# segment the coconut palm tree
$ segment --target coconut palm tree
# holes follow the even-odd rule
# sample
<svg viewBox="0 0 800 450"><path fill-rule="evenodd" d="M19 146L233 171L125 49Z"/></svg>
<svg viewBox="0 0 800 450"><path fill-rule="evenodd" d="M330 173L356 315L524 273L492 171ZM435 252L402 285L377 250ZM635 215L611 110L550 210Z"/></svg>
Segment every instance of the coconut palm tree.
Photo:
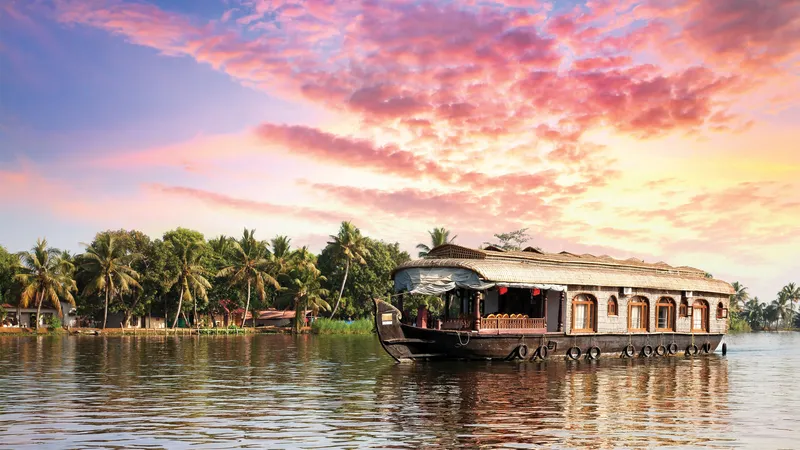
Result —
<svg viewBox="0 0 800 450"><path fill-rule="evenodd" d="M765 305L759 301L758 297L751 298L745 305L743 311L744 317L753 330L763 328L765 315Z"/></svg>
<svg viewBox="0 0 800 450"><path fill-rule="evenodd" d="M280 286L274 275L276 266L274 260L268 249L266 243L258 241L254 238L254 230L249 230L245 228L241 239L237 241L232 240L229 258L229 264L218 272L216 276L229 278L232 283L246 289L246 305L241 326L244 327L249 308L251 296L251 290L255 287L256 294L263 302L266 297L266 287L271 286L278 290Z"/></svg>
<svg viewBox="0 0 800 450"><path fill-rule="evenodd" d="M306 311L310 309L313 316L317 316L320 310L330 310L330 306L324 298L329 295L329 291L322 286L327 281L314 264L314 256L304 247L294 253L292 268L283 277L285 281L284 299L290 301L295 311L295 332L301 331L304 321Z"/></svg>
<svg viewBox="0 0 800 450"><path fill-rule="evenodd" d="M76 284L70 273L70 264L62 258L60 250L47 246L47 239L39 239L34 247L29 252L22 252L18 254L21 264L20 273L15 275L15 280L22 286L22 292L20 298L20 307L25 308L32 302L37 303L36 326L37 330L41 314L42 305L46 300L50 302L61 318L63 318L63 312L61 306L61 300L66 301L74 307L75 301L72 294L76 289Z"/></svg>
<svg viewBox="0 0 800 450"><path fill-rule="evenodd" d="M207 290L212 287L206 277L211 275L202 264L205 241L175 239L172 243L172 249L174 254L178 260L179 271L177 277L173 280L179 285L179 301L172 327L176 328L179 317L182 311L182 306L184 298L188 301L192 301L194 304L196 318L196 303L195 298L208 299Z"/></svg>
<svg viewBox="0 0 800 450"><path fill-rule="evenodd" d="M348 221L344 221L341 225L340 229L337 235L330 235L332 241L327 243L333 246L334 251L337 255L339 260L345 261L345 272L337 300L330 317L335 315L337 309L340 303L348 276L351 263L366 264L366 257L370 255L365 239L361 234L360 230Z"/></svg>
<svg viewBox="0 0 800 450"><path fill-rule="evenodd" d="M739 311L746 303L749 297L749 293L747 291L747 287L744 286L737 281L731 284L735 292L730 297L730 304L734 311Z"/></svg>
<svg viewBox="0 0 800 450"><path fill-rule="evenodd" d="M434 248L440 245L453 243L457 236L455 234L451 239L450 234L451 232L443 227L435 228L431 231L429 233L431 240L431 246L421 243L415 247L420 250L418 254L419 257L424 257Z"/></svg>
<svg viewBox="0 0 800 450"><path fill-rule="evenodd" d="M794 312L793 307L794 303L800 300L800 288L794 283L790 283L783 287L782 291L787 298L790 302L791 311Z"/></svg>
<svg viewBox="0 0 800 450"><path fill-rule="evenodd" d="M792 322L793 311L791 305L791 300L789 296L786 291L782 290L783 291L779 292L777 300L774 301L775 305L776 313L781 323L784 327Z"/></svg>
<svg viewBox="0 0 800 450"><path fill-rule="evenodd" d="M109 301L116 295L120 295L140 286L138 282L139 275L130 265L140 255L130 254L121 241L116 238L112 233L105 232L99 234L91 245L83 244L86 248L86 252L80 255L80 265L79 270L89 280L84 289L84 295L93 295L102 292L105 297L103 323L102 328L106 329Z"/></svg>

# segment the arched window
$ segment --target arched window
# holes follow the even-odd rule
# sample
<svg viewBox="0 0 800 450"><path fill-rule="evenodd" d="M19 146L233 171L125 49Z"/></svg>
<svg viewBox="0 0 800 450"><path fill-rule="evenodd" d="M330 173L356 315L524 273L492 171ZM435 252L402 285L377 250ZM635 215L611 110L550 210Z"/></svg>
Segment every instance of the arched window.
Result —
<svg viewBox="0 0 800 450"><path fill-rule="evenodd" d="M679 316L682 317L688 317L688 301L684 299L685 300L681 300L679 310Z"/></svg>
<svg viewBox="0 0 800 450"><path fill-rule="evenodd" d="M692 307L692 332L708 332L708 303L704 300L694 300Z"/></svg>
<svg viewBox="0 0 800 450"><path fill-rule="evenodd" d="M639 296L633 296L629 302L628 309L628 331L647 331L648 327L648 320L649 316L648 301L645 297Z"/></svg>
<svg viewBox="0 0 800 450"><path fill-rule="evenodd" d="M618 316L618 305L617 298L613 295L609 297L607 307L607 315L610 316Z"/></svg>
<svg viewBox="0 0 800 450"><path fill-rule="evenodd" d="M656 311L656 318L657 322L656 331L675 331L675 304L674 300L668 297L663 297L657 302Z"/></svg>
<svg viewBox="0 0 800 450"><path fill-rule="evenodd" d="M579 294L572 299L572 332L595 332L596 322L595 318L597 309L597 301L593 296L585 294Z"/></svg>
<svg viewBox="0 0 800 450"><path fill-rule="evenodd" d="M723 303L724 302L719 302L717 308L717 319L724 319L728 317L728 311L725 307Z"/></svg>

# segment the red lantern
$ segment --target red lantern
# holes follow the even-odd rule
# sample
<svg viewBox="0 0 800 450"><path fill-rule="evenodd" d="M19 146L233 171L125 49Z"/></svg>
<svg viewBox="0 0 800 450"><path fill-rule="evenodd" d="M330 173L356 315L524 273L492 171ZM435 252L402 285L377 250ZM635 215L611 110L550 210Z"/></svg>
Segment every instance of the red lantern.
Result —
<svg viewBox="0 0 800 450"><path fill-rule="evenodd" d="M536 288L535 287L532 291L534 296L540 295L540 289Z"/></svg>
<svg viewBox="0 0 800 450"><path fill-rule="evenodd" d="M508 290L508 288L506 287L499 287L499 294L502 295L506 294Z"/></svg>

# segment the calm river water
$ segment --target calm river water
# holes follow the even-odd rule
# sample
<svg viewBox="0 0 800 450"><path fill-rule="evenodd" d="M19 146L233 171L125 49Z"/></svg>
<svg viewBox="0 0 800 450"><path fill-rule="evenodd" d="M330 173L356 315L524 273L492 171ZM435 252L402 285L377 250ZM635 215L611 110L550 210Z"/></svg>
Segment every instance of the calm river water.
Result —
<svg viewBox="0 0 800 450"><path fill-rule="evenodd" d="M800 333L728 335L729 355L628 361L608 357L597 362L499 363L430 363L399 366L386 356L374 336L350 337L283 336L279 335L183 337L0 337L0 448L355 448L458 448L495 447L610 448L619 447L800 448Z"/></svg>

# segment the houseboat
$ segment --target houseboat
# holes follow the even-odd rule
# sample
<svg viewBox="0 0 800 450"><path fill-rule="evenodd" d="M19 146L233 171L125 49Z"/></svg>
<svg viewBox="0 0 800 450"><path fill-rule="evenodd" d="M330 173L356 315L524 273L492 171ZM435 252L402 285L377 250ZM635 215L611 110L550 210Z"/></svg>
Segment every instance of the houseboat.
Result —
<svg viewBox="0 0 800 450"><path fill-rule="evenodd" d="M496 247L477 249L448 244L434 248L425 258L404 263L391 272L396 294L390 299L374 299L377 334L383 347L396 361L440 359L495 360L544 360L549 358L596 359L600 357L654 357L707 354L716 351L728 329L728 309L732 286L698 269L687 267L674 267L662 262L648 263L636 259L618 260L607 256L579 255L564 252L547 254L531 246L521 251L505 251ZM441 298L443 314L433 318L425 305L419 306L414 323L409 320L410 312L403 307L410 294Z"/></svg>

